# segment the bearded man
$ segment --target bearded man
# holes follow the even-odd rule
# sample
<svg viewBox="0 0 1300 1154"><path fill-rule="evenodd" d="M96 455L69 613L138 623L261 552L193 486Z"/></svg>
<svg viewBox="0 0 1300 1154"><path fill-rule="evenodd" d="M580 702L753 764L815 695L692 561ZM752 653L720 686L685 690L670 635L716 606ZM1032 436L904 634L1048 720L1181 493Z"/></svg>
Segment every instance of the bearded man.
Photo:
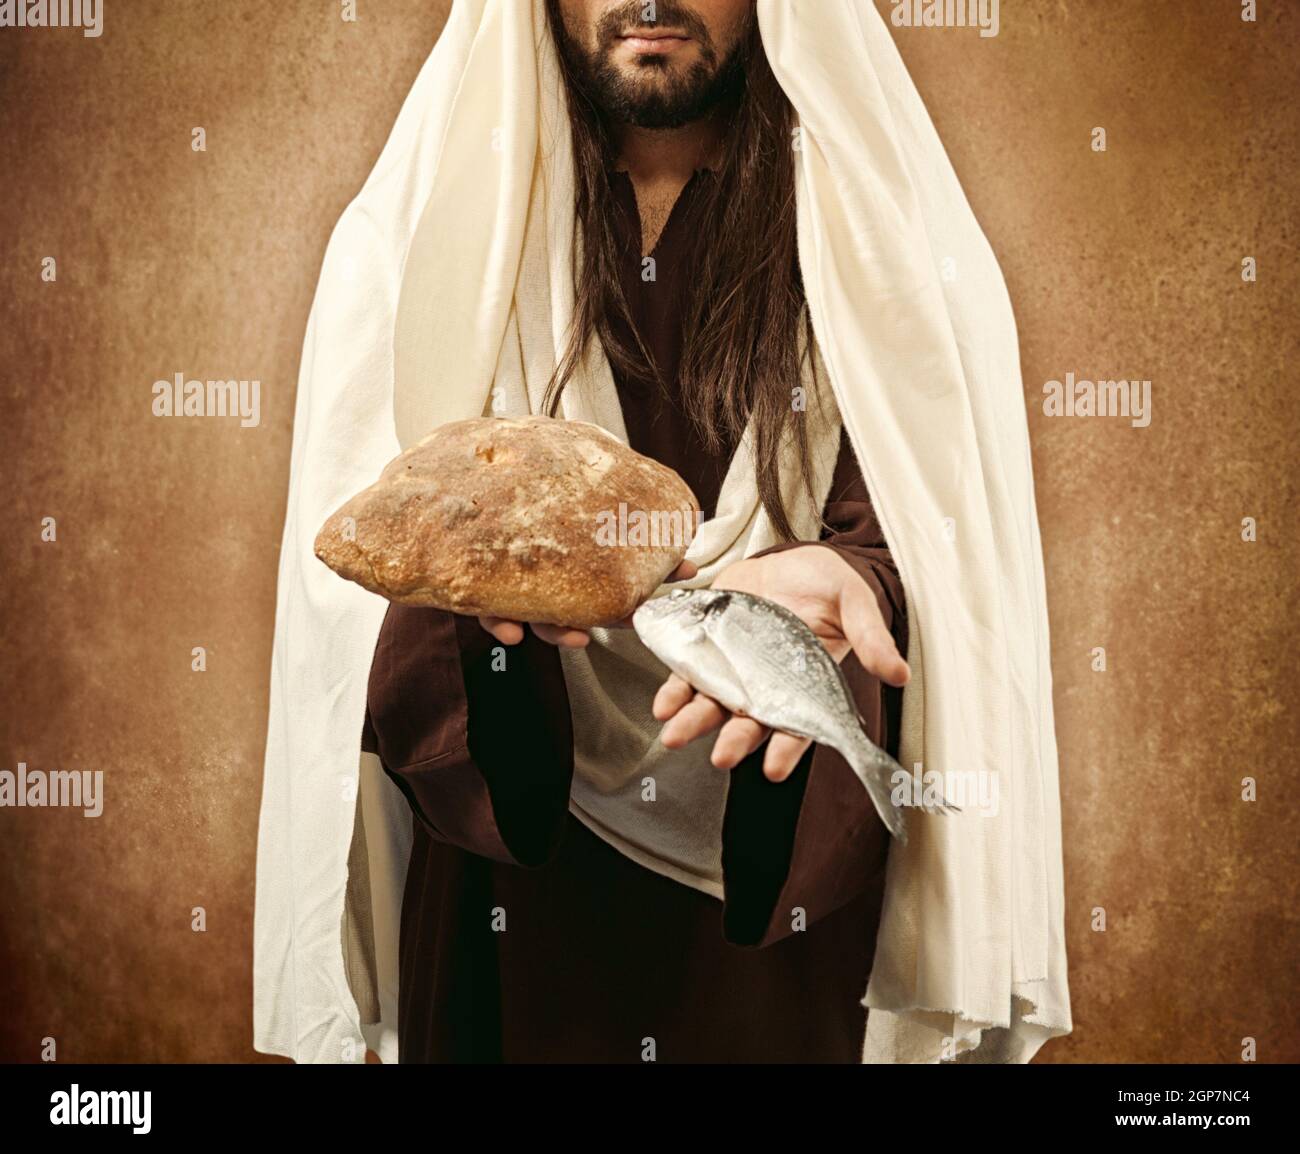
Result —
<svg viewBox="0 0 1300 1154"><path fill-rule="evenodd" d="M890 124L888 39L867 0L535 0L460 0L374 174L330 243L304 356L278 617L258 876L257 1045L307 1061L356 1058L357 1031L389 1061L846 1062L972 1057L1018 1061L1070 1027L1060 932L1059 831L1041 578L1023 419L991 434L1018 391L1010 310L974 321L1000 279L969 213L939 211L909 184L907 133L937 149L916 123ZM916 824L909 857L892 841L853 772L836 751L735 716L664 668L626 628L583 630L362 601L302 562L302 536L392 449L455 417L533 412L595 421L682 476L699 499L705 523L675 581L752 592L796 612L841 663L868 735L895 755L972 756L984 772L1015 763L1015 816L968 814L941 833ZM974 273L992 278L970 297L948 294L927 251L953 216ZM858 195L836 171L841 151L878 165L890 196ZM933 681L924 711L906 655L921 659L912 600L921 606ZM346 784L337 821L310 790L325 761ZM825 103L859 83L877 125ZM360 730L360 777L345 772L349 726ZM821 59L828 76L797 90L797 76ZM318 856L284 835L309 825ZM983 380L993 363L1000 390L987 400Z"/></svg>

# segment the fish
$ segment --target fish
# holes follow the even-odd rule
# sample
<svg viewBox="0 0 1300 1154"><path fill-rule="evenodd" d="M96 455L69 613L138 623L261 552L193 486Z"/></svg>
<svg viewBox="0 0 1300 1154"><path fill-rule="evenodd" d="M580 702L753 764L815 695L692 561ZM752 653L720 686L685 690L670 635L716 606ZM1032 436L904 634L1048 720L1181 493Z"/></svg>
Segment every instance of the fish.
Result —
<svg viewBox="0 0 1300 1154"><path fill-rule="evenodd" d="M838 663L803 620L779 603L738 590L678 589L644 603L632 614L632 626L643 644L670 670L729 711L747 716L772 729L810 739L839 751L862 783L887 830L904 845L908 839L903 809L891 797L891 784L911 778L901 765L868 737L849 686ZM927 812L946 813L959 809L945 801L923 807Z"/></svg>

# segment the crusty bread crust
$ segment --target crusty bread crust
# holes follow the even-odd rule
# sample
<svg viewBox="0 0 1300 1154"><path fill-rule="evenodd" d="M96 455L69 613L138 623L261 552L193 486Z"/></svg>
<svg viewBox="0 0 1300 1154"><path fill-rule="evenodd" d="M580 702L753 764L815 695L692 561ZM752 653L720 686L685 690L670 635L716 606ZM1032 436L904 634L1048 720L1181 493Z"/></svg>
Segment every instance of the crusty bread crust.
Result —
<svg viewBox="0 0 1300 1154"><path fill-rule="evenodd" d="M624 619L680 564L698 521L698 501L676 472L637 453L596 425L539 417L519 419L482 418L445 424L388 464L376 483L354 497L328 519L315 540L315 554L339 574L396 603L439 608L458 613L588 628ZM646 536L618 531L621 504L625 515L664 516L679 513L685 535L661 532Z"/></svg>

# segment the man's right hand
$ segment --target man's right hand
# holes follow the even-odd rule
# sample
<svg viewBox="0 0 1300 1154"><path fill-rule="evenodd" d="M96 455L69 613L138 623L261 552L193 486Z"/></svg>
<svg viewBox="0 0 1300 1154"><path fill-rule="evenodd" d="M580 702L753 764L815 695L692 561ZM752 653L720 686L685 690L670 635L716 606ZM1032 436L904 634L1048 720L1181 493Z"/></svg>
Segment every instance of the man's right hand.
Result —
<svg viewBox="0 0 1300 1154"><path fill-rule="evenodd" d="M557 647L574 648L584 648L590 641L590 633L586 630L544 623L528 623L533 632L542 640ZM524 623L516 621L480 615L478 619L483 628L504 645L511 646L519 644L524 639ZM684 561L665 580L671 582L689 579L697 574L698 568L693 562ZM631 615L621 621L612 623L610 627L631 627Z"/></svg>

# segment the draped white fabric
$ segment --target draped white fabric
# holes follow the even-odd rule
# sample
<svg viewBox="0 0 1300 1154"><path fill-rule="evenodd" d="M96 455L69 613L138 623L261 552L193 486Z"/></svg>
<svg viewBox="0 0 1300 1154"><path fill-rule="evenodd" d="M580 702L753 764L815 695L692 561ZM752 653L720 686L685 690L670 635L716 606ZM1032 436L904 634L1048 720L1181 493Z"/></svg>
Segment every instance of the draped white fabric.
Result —
<svg viewBox="0 0 1300 1154"><path fill-rule="evenodd" d="M812 537L844 421L908 594L912 680L905 694L901 759L905 765L997 775L997 815L912 816L908 846L891 846L882 923L865 1002L871 1008L863 1061L935 1061L973 1050L968 1060L1027 1061L1046 1038L1070 1031L1063 928L1060 820L1044 584L1014 322L1001 274L885 27L869 0L757 0L763 45L801 120L796 146L800 253L819 353L833 395L809 414L818 463L814 501L796 505L799 535ZM400 796L383 778L362 783L382 1022L361 1028L338 944L357 787L365 686L385 603L332 575L311 553L316 528L402 448L450 419L536 411L572 312L573 162L542 0L457 0L444 33L416 81L374 171L337 226L326 255L303 351L279 588L258 864L255 930L255 1045L303 1061L352 1060L363 1033L386 1061L395 1060L396 930L409 838ZM691 546L705 584L724 565L773 541L743 443L725 481L717 512ZM590 735L635 713L642 690L586 658L564 664L576 722ZM609 368L598 349L565 395L564 416L595 422L627 440ZM595 661L634 641L599 635ZM584 781L575 776L574 809L583 818Z"/></svg>

